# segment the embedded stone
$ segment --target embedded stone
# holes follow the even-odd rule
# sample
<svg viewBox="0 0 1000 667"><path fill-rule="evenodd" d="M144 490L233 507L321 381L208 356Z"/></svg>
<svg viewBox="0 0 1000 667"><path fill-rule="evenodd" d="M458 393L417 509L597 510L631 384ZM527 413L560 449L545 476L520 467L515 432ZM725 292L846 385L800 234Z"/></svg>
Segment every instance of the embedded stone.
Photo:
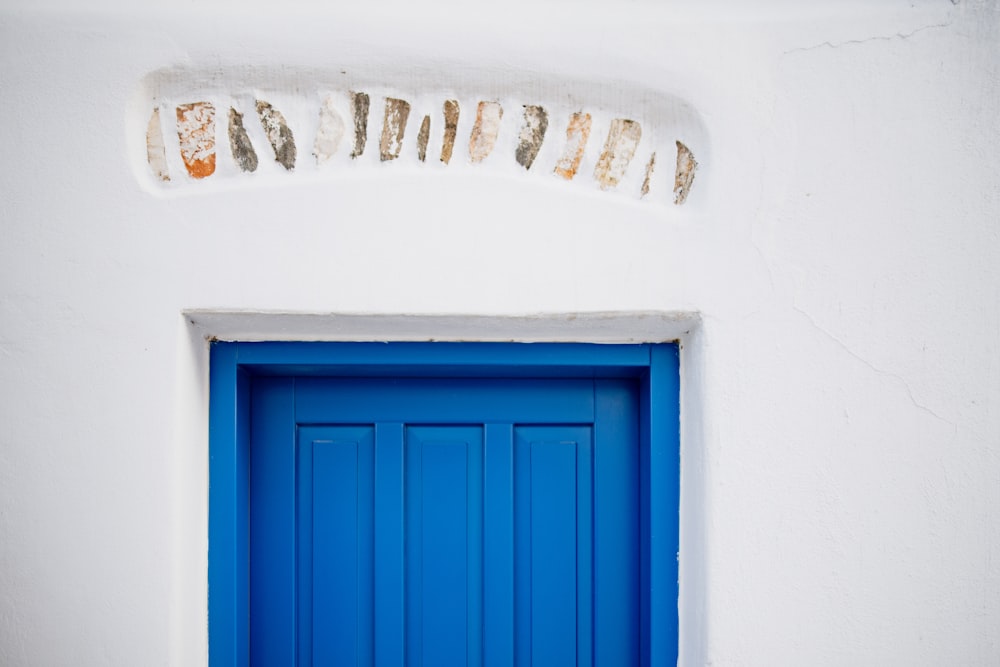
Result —
<svg viewBox="0 0 1000 667"><path fill-rule="evenodd" d="M229 111L229 118L228 133L231 151L234 159L239 167L244 172L254 172L258 166L258 158L243 123L243 115L231 107Z"/></svg>
<svg viewBox="0 0 1000 667"><path fill-rule="evenodd" d="M589 137L592 121L590 114L580 112L572 113L566 132L566 145L554 171L558 175L568 180L572 179L578 171Z"/></svg>
<svg viewBox="0 0 1000 667"><path fill-rule="evenodd" d="M680 141L676 141L677 151L677 158L675 175L674 198L674 202L677 206L683 204L687 199L698 165L690 150Z"/></svg>
<svg viewBox="0 0 1000 667"><path fill-rule="evenodd" d="M594 175L600 186L604 190L616 187L623 177L639 143L641 136L641 127L638 122L627 119L614 119L612 123L601 155L595 168Z"/></svg>
<svg viewBox="0 0 1000 667"><path fill-rule="evenodd" d="M155 108L148 123L146 135L147 160L154 175L161 181L170 181L166 157L166 151L163 136L159 108Z"/></svg>
<svg viewBox="0 0 1000 667"><path fill-rule="evenodd" d="M495 145L499 131L503 113L501 105L497 102L479 101L476 120L470 138L469 150L472 162L477 163L483 161L492 151Z"/></svg>
<svg viewBox="0 0 1000 667"><path fill-rule="evenodd" d="M324 100L320 108L320 117L313 152L318 165L324 164L336 153L345 132L345 124L340 114L334 106L334 100L332 95L328 95Z"/></svg>
<svg viewBox="0 0 1000 667"><path fill-rule="evenodd" d="M457 136L457 129L459 117L459 104L457 100L446 100L443 108L444 116L444 135L441 155L440 160L446 164L449 163L453 153L454 144Z"/></svg>
<svg viewBox="0 0 1000 667"><path fill-rule="evenodd" d="M656 157L655 151L651 156L646 166L645 176L641 188L641 197L646 196L649 192L652 175L655 167Z"/></svg>
<svg viewBox="0 0 1000 667"><path fill-rule="evenodd" d="M362 155L366 147L367 135L367 124L370 102L369 96L365 93L352 93L352 111L354 123L355 134L354 147L350 157L356 158Z"/></svg>
<svg viewBox="0 0 1000 667"><path fill-rule="evenodd" d="M292 131L288 126L282 114L270 104L259 99L256 103L257 112L268 140L272 147L275 155L275 160L287 170L294 169L296 158L296 148Z"/></svg>
<svg viewBox="0 0 1000 667"><path fill-rule="evenodd" d="M214 173L216 165L215 134L215 107L210 103L204 101L176 106L177 131L181 156L190 177L198 179L208 177Z"/></svg>
<svg viewBox="0 0 1000 667"><path fill-rule="evenodd" d="M519 144L516 150L516 161L526 169L529 169L539 153L548 125L547 113L543 107L532 105L524 105L524 122L519 137Z"/></svg>
<svg viewBox="0 0 1000 667"><path fill-rule="evenodd" d="M426 150L429 139L430 125L430 115L425 115L422 121L417 137L417 148L419 161L424 162L426 159Z"/></svg>
<svg viewBox="0 0 1000 667"><path fill-rule="evenodd" d="M385 108L382 133L380 143L380 161L397 159L401 150L407 121L410 110L410 104L404 100L393 98L387 98Z"/></svg>

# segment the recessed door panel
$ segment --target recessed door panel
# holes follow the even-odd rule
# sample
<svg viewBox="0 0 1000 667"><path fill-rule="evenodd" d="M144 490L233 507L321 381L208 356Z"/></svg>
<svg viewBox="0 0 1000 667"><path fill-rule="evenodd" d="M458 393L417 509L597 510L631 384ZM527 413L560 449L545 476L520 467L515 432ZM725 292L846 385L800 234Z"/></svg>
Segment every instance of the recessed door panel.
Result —
<svg viewBox="0 0 1000 667"><path fill-rule="evenodd" d="M515 572L518 664L545 665L591 665L591 623L593 543L592 538L592 429L588 426L520 426L515 431L515 542L517 549Z"/></svg>
<svg viewBox="0 0 1000 667"><path fill-rule="evenodd" d="M370 426L301 427L298 434L297 491L297 645L300 664L333 665L368 665L372 663L373 643L372 585L373 581L373 477L374 429Z"/></svg>
<svg viewBox="0 0 1000 667"><path fill-rule="evenodd" d="M406 473L404 480L406 501L406 652L408 665L453 665L478 664L482 651L483 562L482 557L482 530L483 429L479 426L411 426L406 429L405 451Z"/></svg>

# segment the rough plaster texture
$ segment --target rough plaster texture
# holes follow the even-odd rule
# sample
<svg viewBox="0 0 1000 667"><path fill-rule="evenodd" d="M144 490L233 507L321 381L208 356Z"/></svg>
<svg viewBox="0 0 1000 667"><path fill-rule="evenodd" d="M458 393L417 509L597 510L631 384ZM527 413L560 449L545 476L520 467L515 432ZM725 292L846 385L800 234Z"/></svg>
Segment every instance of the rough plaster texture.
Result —
<svg viewBox="0 0 1000 667"><path fill-rule="evenodd" d="M532 6L530 23L520 11L497 12L470 31L462 10L284 3L279 31L270 4L142 6L125 2L81 13L74 6L13 0L0 9L0 89L17 102L0 131L5 154L0 224L0 665L206 664L207 463L207 335L278 338L595 340L682 337L681 663L685 665L1000 665L1000 267L1000 129L1000 12L995 1L701 3L684 8L640 3L618 14L599 4ZM360 170L335 182L302 180L269 159L266 188L211 187L198 197L167 197L147 188L145 132L152 111L138 91L145 76L164 67L295 72L332 64L370 79L441 86L442 71L489 95L493 75L512 90L543 79L557 98L560 79L592 83L595 96L637 86L690 101L711 140L686 205L665 216L638 202L541 184L511 160L511 174L488 180L458 170L448 182L396 163L378 178ZM442 98L411 100L416 114L439 113ZM231 81L208 78L197 89L230 90ZM257 147L266 146L261 126L244 123ZM280 89L260 94L285 112ZM286 121L316 123L319 96L305 118ZM458 122L471 129L476 113L468 108ZM217 167L239 173L228 156ZM170 176L188 178L178 162Z"/></svg>

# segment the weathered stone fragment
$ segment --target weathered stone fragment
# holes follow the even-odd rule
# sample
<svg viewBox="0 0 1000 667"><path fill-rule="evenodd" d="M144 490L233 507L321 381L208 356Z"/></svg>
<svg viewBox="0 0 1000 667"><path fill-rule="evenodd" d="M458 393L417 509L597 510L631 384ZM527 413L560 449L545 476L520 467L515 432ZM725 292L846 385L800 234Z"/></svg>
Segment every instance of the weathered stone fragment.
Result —
<svg viewBox="0 0 1000 667"><path fill-rule="evenodd" d="M356 158L362 155L365 149L367 138L367 123L370 103L369 96L365 93L352 93L352 110L355 132L354 148L351 154L351 158Z"/></svg>
<svg viewBox="0 0 1000 667"><path fill-rule="evenodd" d="M525 168L529 169L536 158L541 147L548 125L547 111L542 107L534 105L525 105L524 122L519 137L519 144L516 150L516 161Z"/></svg>
<svg viewBox="0 0 1000 667"><path fill-rule="evenodd" d="M258 100L256 104L257 111L265 133L275 153L275 160L289 171L294 169L297 153L293 135L282 114L270 104L264 101Z"/></svg>
<svg viewBox="0 0 1000 667"><path fill-rule="evenodd" d="M190 176L197 179L208 177L214 173L216 164L215 137L215 107L209 102L197 102L189 104L179 105L176 109L177 128L181 157Z"/></svg>
<svg viewBox="0 0 1000 667"><path fill-rule="evenodd" d="M675 177L674 196L674 203L677 205L683 204L688 196L698 165L690 150L680 141L676 141L677 151L677 157Z"/></svg>
<svg viewBox="0 0 1000 667"><path fill-rule="evenodd" d="M386 98L383 128L380 143L380 161L397 159L401 150L407 121L410 110L410 104L403 100L395 98Z"/></svg>
<svg viewBox="0 0 1000 667"><path fill-rule="evenodd" d="M162 131L159 109L155 107L148 123L146 135L147 153L147 160L154 175L161 181L170 181L166 157L166 151Z"/></svg>
<svg viewBox="0 0 1000 667"><path fill-rule="evenodd" d="M649 192L652 175L655 167L656 153L653 152L647 164L644 179L641 188L641 197L646 196Z"/></svg>
<svg viewBox="0 0 1000 667"><path fill-rule="evenodd" d="M475 163L482 161L493 151L499 131L503 112L501 105L497 102L479 101L476 120L471 134L469 147L471 160Z"/></svg>
<svg viewBox="0 0 1000 667"><path fill-rule="evenodd" d="M568 180L572 179L576 174L582 160L591 129L592 120L590 114L577 112L571 115L566 132L566 144L562 155L554 171L558 175Z"/></svg>
<svg viewBox="0 0 1000 667"><path fill-rule="evenodd" d="M602 190L616 187L623 177L628 166L633 157L641 136L641 127L638 122L626 119L614 119L612 123L601 155L595 168L594 175Z"/></svg>
<svg viewBox="0 0 1000 667"><path fill-rule="evenodd" d="M447 100L444 104L444 135L441 155L440 160L446 164L449 163L453 153L454 144L457 136L457 129L459 117L459 105L457 100Z"/></svg>
<svg viewBox="0 0 1000 667"><path fill-rule="evenodd" d="M233 157L240 169L245 172L254 172L258 166L258 158L243 123L243 115L231 107L229 113L228 136Z"/></svg>
<svg viewBox="0 0 1000 667"><path fill-rule="evenodd" d="M345 125L340 113L335 109L333 95L328 95L321 106L319 124L313 150L313 154L316 158L318 166L324 164L336 153L345 132Z"/></svg>
<svg viewBox="0 0 1000 667"><path fill-rule="evenodd" d="M430 125L430 115L425 115L422 121L417 137L417 143L418 157L419 161L424 162L426 159L426 150L429 139Z"/></svg>

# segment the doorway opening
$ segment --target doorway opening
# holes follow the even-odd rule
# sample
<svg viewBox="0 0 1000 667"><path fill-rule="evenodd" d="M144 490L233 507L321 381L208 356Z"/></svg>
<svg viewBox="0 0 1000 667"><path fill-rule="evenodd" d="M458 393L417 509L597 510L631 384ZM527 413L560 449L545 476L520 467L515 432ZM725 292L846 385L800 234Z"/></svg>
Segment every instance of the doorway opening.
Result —
<svg viewBox="0 0 1000 667"><path fill-rule="evenodd" d="M211 350L210 407L209 624L210 664L505 665L645 665L674 663L677 655L677 572L679 480L679 353L676 344L635 345L479 343L215 343Z"/></svg>

